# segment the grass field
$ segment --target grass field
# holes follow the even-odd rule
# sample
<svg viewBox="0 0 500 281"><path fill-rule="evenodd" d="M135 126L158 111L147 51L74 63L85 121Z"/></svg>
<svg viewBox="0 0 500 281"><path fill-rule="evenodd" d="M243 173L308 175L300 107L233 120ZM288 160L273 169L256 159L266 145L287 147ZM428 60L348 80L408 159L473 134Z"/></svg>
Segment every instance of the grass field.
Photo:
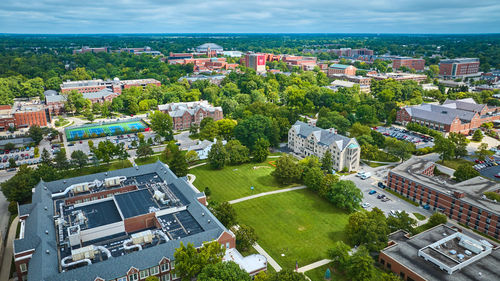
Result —
<svg viewBox="0 0 500 281"><path fill-rule="evenodd" d="M104 135L116 135L138 131L143 131L147 126L144 122L135 120L137 121L123 122L107 123L107 124L91 126L80 127L68 129L65 130L66 136L68 140L83 139L97 137Z"/></svg>
<svg viewBox="0 0 500 281"><path fill-rule="evenodd" d="M201 191L208 186L211 192L210 200L220 201L219 202L231 200L263 192L275 190L282 188L294 186L294 185L283 186L276 182L271 173L275 168L266 162L262 163L250 163L237 166L227 166L220 170L212 170L209 165L205 165L189 170L189 174L193 174L197 177L193 184ZM254 191L250 190L253 185ZM267 161L275 160L271 158Z"/></svg>
<svg viewBox="0 0 500 281"><path fill-rule="evenodd" d="M344 275L340 274L334 274L334 269L331 264L327 264L327 265L322 266L309 271L305 272L305 275L309 277L312 281L325 281L324 276L327 268L330 268L331 276L331 281L343 281L348 280Z"/></svg>
<svg viewBox="0 0 500 281"><path fill-rule="evenodd" d="M237 212L239 223L252 226L258 236L258 243L284 268L294 269L296 260L300 267L325 258L327 249L332 246L335 241L344 240L344 228L348 221L348 214L334 207L328 202L309 190L305 189L266 196L238 203L233 205Z"/></svg>
<svg viewBox="0 0 500 281"><path fill-rule="evenodd" d="M447 167L451 168L455 170L462 164L467 164L471 166L474 165L474 162L463 159L454 159L452 160L441 160L437 161L437 163Z"/></svg>

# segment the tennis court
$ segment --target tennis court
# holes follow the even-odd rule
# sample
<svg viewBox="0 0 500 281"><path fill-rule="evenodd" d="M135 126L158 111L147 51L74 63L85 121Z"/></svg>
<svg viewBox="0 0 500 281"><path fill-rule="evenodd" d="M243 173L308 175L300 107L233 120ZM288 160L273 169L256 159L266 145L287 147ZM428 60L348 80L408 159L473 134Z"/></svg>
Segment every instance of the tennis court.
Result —
<svg viewBox="0 0 500 281"><path fill-rule="evenodd" d="M82 139L99 137L106 136L125 134L127 133L144 131L147 127L146 123L141 120L137 120L133 121L117 122L103 124L89 125L79 127L71 128L66 128L66 135L68 140Z"/></svg>

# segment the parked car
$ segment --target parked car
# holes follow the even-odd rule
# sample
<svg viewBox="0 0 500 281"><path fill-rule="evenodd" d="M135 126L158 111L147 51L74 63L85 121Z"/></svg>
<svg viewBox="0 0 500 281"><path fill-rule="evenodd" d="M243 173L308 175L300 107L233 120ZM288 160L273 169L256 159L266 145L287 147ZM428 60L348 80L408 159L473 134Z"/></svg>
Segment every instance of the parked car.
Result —
<svg viewBox="0 0 500 281"><path fill-rule="evenodd" d="M366 202L364 204L363 202L361 206L363 207L361 208L366 208L370 207L370 204Z"/></svg>
<svg viewBox="0 0 500 281"><path fill-rule="evenodd" d="M372 190L369 191L369 195L372 195L376 193L377 191L372 189Z"/></svg>
<svg viewBox="0 0 500 281"><path fill-rule="evenodd" d="M383 194L379 194L377 197L377 199L382 199L386 196Z"/></svg>
<svg viewBox="0 0 500 281"><path fill-rule="evenodd" d="M387 197L384 198L380 201L385 202L392 200Z"/></svg>
<svg viewBox="0 0 500 281"><path fill-rule="evenodd" d="M359 177L363 180L365 180L371 177L371 173L369 172L364 173L362 176Z"/></svg>
<svg viewBox="0 0 500 281"><path fill-rule="evenodd" d="M386 187L386 185L382 182L378 182L378 184L377 184L379 188L385 189Z"/></svg>

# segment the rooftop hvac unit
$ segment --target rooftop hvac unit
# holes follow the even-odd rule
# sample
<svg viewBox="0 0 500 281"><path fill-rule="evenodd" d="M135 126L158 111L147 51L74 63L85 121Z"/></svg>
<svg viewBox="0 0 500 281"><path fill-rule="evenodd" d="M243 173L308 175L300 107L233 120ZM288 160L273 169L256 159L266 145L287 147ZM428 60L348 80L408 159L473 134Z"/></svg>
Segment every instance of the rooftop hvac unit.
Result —
<svg viewBox="0 0 500 281"><path fill-rule="evenodd" d="M77 225L75 226L70 227L67 229L68 233L68 237L70 244L71 247L78 245L80 245L80 227Z"/></svg>
<svg viewBox="0 0 500 281"><path fill-rule="evenodd" d="M71 251L72 259L74 261L76 261L84 259L93 259L95 255L95 248L93 245L89 245L91 246L88 246L77 249Z"/></svg>
<svg viewBox="0 0 500 281"><path fill-rule="evenodd" d="M137 233L131 235L131 239L134 245L135 244L140 244L151 243L154 236L153 232L151 230L148 230L144 231Z"/></svg>
<svg viewBox="0 0 500 281"><path fill-rule="evenodd" d="M126 177L124 176L120 176L116 177L106 178L104 181L104 185L107 187L111 187L120 185L120 184L126 180Z"/></svg>
<svg viewBox="0 0 500 281"><path fill-rule="evenodd" d="M481 253L484 249L483 248L479 243L475 243L474 241L467 239L462 238L459 242L459 245L476 254L477 254Z"/></svg>
<svg viewBox="0 0 500 281"><path fill-rule="evenodd" d="M76 194L84 192L89 191L89 183L85 182L87 183L75 184L73 188L73 192Z"/></svg>

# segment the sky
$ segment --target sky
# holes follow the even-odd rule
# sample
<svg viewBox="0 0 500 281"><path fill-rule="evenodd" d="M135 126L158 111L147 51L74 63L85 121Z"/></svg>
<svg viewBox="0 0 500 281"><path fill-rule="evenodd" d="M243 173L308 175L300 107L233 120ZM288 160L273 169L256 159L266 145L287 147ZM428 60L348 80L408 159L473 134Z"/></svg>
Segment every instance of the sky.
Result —
<svg viewBox="0 0 500 281"><path fill-rule="evenodd" d="M190 0L6 0L2 0L0 7L0 33L59 34L132 33L500 33L500 0L358 0Z"/></svg>

